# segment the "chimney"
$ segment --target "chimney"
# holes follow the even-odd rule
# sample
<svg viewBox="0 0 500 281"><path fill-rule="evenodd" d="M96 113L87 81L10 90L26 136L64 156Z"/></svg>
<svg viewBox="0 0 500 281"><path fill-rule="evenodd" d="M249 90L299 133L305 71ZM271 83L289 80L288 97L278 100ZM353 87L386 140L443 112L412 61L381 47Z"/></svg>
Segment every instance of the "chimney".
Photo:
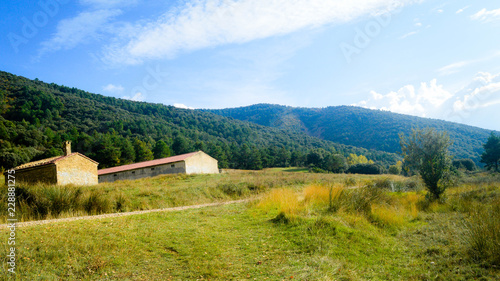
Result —
<svg viewBox="0 0 500 281"><path fill-rule="evenodd" d="M65 141L63 149L64 152L64 156L69 156L67 155L71 154L71 141Z"/></svg>

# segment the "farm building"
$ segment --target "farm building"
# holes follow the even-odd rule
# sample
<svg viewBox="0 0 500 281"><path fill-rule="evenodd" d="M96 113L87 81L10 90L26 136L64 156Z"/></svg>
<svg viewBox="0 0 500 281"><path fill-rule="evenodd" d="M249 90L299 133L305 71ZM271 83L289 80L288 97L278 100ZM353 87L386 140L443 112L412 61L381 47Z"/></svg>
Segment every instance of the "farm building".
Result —
<svg viewBox="0 0 500 281"><path fill-rule="evenodd" d="M173 174L177 173L194 174L210 174L219 173L218 166L218 161L202 151L190 153L159 159L137 163L115 167L98 170L98 177L99 183L104 182L112 182L118 180L129 180L155 176L163 174Z"/></svg>
<svg viewBox="0 0 500 281"><path fill-rule="evenodd" d="M98 184L97 167L99 163L77 152L75 153L71 153L71 142L66 141L64 147L64 155L53 157L24 164L14 168L15 172L15 180L20 182L33 183L42 182L50 184L65 185L69 184L82 185L94 185ZM6 185L8 178L6 174L5 174Z"/></svg>

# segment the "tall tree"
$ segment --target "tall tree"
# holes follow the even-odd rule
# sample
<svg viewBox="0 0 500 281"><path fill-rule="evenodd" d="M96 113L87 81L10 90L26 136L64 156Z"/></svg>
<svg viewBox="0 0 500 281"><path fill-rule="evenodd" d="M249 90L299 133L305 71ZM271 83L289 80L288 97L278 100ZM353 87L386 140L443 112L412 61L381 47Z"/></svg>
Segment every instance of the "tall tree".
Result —
<svg viewBox="0 0 500 281"><path fill-rule="evenodd" d="M400 142L403 156L405 161L409 167L418 171L433 199L439 199L449 184L451 159L448 153L448 148L451 144L450 138L446 132L439 133L434 129L427 128L422 130L418 129L413 129L412 134L407 137L403 134L400 134Z"/></svg>
<svg viewBox="0 0 500 281"><path fill-rule="evenodd" d="M493 169L497 172L499 172L500 156L500 136L497 136L492 132L487 141L483 146L485 151L482 155L481 158L481 162L486 164L486 167L488 170Z"/></svg>
<svg viewBox="0 0 500 281"><path fill-rule="evenodd" d="M173 149L176 155L188 153L190 149L188 142L184 136L178 135L174 140L172 145L172 149Z"/></svg>
<svg viewBox="0 0 500 281"><path fill-rule="evenodd" d="M162 140L158 140L160 141L157 141L153 149L154 157L156 159L165 158L171 156L170 149L167 144Z"/></svg>
<svg viewBox="0 0 500 281"><path fill-rule="evenodd" d="M148 148L146 143L136 138L134 141L134 148L136 152L136 162L140 162L144 161L153 160L154 158L152 151Z"/></svg>

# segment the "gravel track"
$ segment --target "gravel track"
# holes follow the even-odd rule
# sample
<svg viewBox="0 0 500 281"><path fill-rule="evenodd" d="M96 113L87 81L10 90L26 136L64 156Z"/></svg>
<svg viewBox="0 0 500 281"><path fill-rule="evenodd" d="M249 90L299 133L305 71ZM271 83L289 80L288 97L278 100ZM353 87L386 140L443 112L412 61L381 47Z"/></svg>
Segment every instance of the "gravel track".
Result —
<svg viewBox="0 0 500 281"><path fill-rule="evenodd" d="M241 200L230 201L224 202L212 203L193 205L184 206L167 208L148 210L137 211L118 213L105 214L90 216L73 217L67 218L44 220L35 221L19 222L16 223L16 227L25 227L37 225L47 224L61 222L66 222L80 220L91 220L115 217L129 216L134 215L150 213L159 212L169 212L186 210L191 209L196 209L215 206L220 206L232 204L242 203L250 201L252 199L243 199ZM1 224L0 228L7 228L8 224Z"/></svg>

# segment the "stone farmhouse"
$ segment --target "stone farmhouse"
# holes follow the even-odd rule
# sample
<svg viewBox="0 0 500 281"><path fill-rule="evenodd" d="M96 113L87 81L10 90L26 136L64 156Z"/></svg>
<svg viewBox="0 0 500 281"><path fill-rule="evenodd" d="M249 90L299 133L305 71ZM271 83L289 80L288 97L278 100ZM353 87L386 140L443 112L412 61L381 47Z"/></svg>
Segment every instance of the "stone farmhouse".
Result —
<svg viewBox="0 0 500 281"><path fill-rule="evenodd" d="M65 185L69 184L82 185L94 185L98 184L98 179L97 170L98 162L95 161L77 152L71 154L71 142L66 141L63 148L64 152L64 155L31 162L13 168L15 171L15 180L20 182L33 183L41 182L50 184ZM7 185L8 177L5 172L6 185Z"/></svg>
<svg viewBox="0 0 500 281"><path fill-rule="evenodd" d="M115 167L98 170L98 179L99 183L106 182L112 182L118 180L130 180L148 177L152 177L163 174L173 174L177 173L194 174L212 174L219 173L218 165L218 161L202 151L198 151L181 155L137 163Z"/></svg>

